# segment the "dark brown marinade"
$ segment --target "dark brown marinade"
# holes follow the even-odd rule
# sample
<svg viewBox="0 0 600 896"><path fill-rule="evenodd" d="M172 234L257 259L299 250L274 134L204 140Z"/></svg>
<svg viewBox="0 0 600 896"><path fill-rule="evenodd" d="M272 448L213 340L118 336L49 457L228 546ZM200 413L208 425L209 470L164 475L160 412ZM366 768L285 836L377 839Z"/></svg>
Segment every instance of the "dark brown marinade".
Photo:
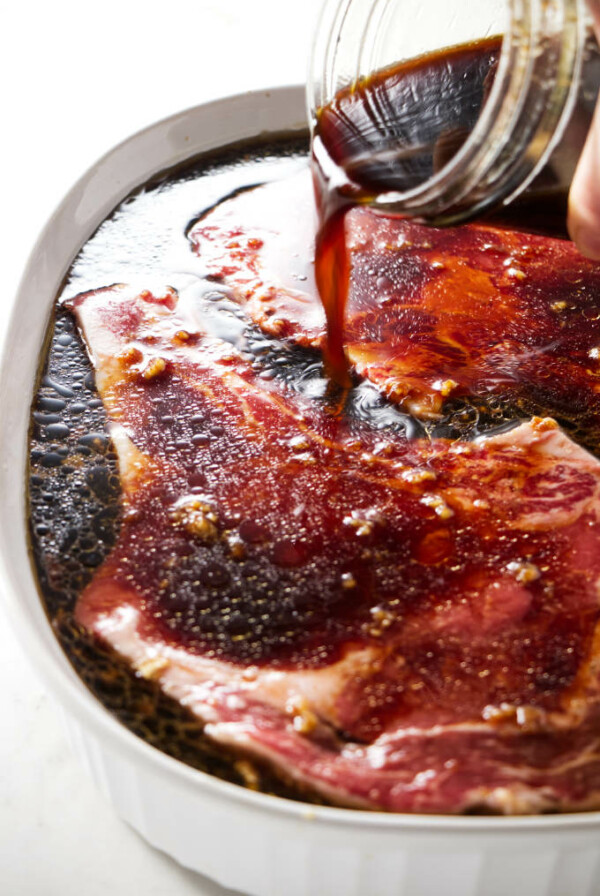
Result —
<svg viewBox="0 0 600 896"><path fill-rule="evenodd" d="M349 384L342 337L347 299L350 263L345 250L344 225L347 210L354 203L388 191L407 191L428 179L456 153L476 123L492 82L501 48L501 37L494 37L479 42L446 49L375 72L350 88L341 90L328 105L319 110L313 141L313 167L320 218L315 270L318 289L326 312L328 332L326 358L330 376L343 387ZM338 188L331 179L333 165L344 171L343 185Z"/></svg>
<svg viewBox="0 0 600 896"><path fill-rule="evenodd" d="M120 489L116 456L106 429L106 414L95 387L93 370L71 314L58 305L51 326L51 333L33 405L30 432L30 461L27 487L32 561L36 572L42 600L58 640L79 676L107 709L134 734L178 760L220 778L288 798L321 803L325 800L288 784L255 760L247 762L206 738L200 720L160 690L159 685L136 675L125 660L78 624L73 616L77 598L115 544L120 524ZM209 179L221 174L230 184L225 194L255 176L264 177L263 167L280 159L306 157L306 138L295 138L268 145L238 147L221 153L218 158L198 161L156 179L136 195L129 197L86 245L74 263L62 294L74 294L108 275L111 282L119 278L129 262L125 251L120 270L106 271L96 248L101 245L118 246L144 214L136 212L136 203L142 207L173 187L205 183L204 194ZM146 258L148 270L160 260L161 234L159 229L149 236ZM190 205L190 219L196 217L202 206ZM179 221L183 238L187 221Z"/></svg>
<svg viewBox="0 0 600 896"><path fill-rule="evenodd" d="M331 376L342 385L349 385L342 336L347 297L349 261L345 252L344 223L347 210L356 202L365 202L379 194L393 191L406 192L441 170L461 148L476 123L490 93L501 52L502 38L496 35L476 42L445 48L377 71L338 93L330 103L318 112L313 144L313 169L321 220L317 242L316 279L327 316L328 336L326 355ZM567 238L566 221L569 183L564 172L573 171L591 121L600 77L600 55L595 37L590 32L584 45L582 77L583 85L560 145L529 187L511 203L489 211L485 220L503 227L562 238ZM340 184L339 172L331 179L335 166L345 173Z"/></svg>
<svg viewBox="0 0 600 896"><path fill-rule="evenodd" d="M253 759L251 764L204 736L202 722L188 710L162 692L158 684L135 674L128 662L80 625L73 616L77 598L115 545L120 525L118 462L107 432L107 416L95 387L93 370L71 313L57 304L32 410L28 488L31 553L42 600L55 633L70 662L87 687L124 726L151 745L192 767L234 783L303 802L326 803L325 799L281 779L270 769ZM160 177L142 191L127 198L84 247L72 266L60 299L108 282L126 279L130 260L126 251L110 270L105 269L103 246L114 252L141 227L149 230L146 247L136 246L150 271L157 265L164 234L148 223L144 210L165 195L173 185L200 184L199 193L210 193L205 184L216 174L225 176L222 198L265 177L259 163L288 158L306 163L308 146L305 138L266 146L237 148L215 160L197 162ZM265 374L280 377L291 389L311 393L311 385L323 377L321 357L312 351L280 345L246 322L246 338ZM386 401L366 383L347 398L346 412L358 420L412 437L425 435L422 424ZM434 429L439 436L474 435L515 417L500 406L476 408L461 402ZM203 209L193 195L188 218L177 219L185 246L187 226ZM227 307L221 307L221 327L230 326L233 339L241 329ZM214 306L227 306L216 290ZM211 194L206 205L219 201ZM326 399L335 406L336 395Z"/></svg>
<svg viewBox="0 0 600 896"><path fill-rule="evenodd" d="M316 139L323 143L333 162L340 166L364 195L390 191L406 191L432 176L458 149L477 121L493 80L502 42L500 37L493 37L481 41L445 49L388 67L365 78L350 89L343 90L319 112ZM440 159L440 146L444 143L444 157ZM395 156L388 152L394 146Z"/></svg>
<svg viewBox="0 0 600 896"><path fill-rule="evenodd" d="M318 159L326 157L343 170L351 183L341 184L338 196L329 195L326 182L321 200L324 206L355 199L364 200L379 193L409 190L437 173L456 154L475 125L490 93L501 52L502 37L492 36L481 40L442 49L376 71L349 88L342 89L330 103L318 112L314 142ZM566 131L548 163L521 196L500 210L489 213L488 219L519 229L566 237L567 175L574 168L593 115L600 75L600 55L596 38L589 32L583 50L582 84ZM321 172L328 181L329 170Z"/></svg>
<svg viewBox="0 0 600 896"><path fill-rule="evenodd" d="M138 736L176 758L219 777L303 801L313 797L279 780L271 770L243 761L205 739L200 721L160 691L159 686L139 677L110 649L102 645L75 622L73 613L77 597L114 545L119 529L118 504L119 490L115 454L106 435L106 415L94 387L90 364L70 316L59 308L32 418L30 488L32 551L46 607L59 639L76 670L109 711ZM264 179L266 162L255 147L237 164L241 150L219 163L197 166L160 180L127 201L100 229L77 258L63 293L65 297L128 279L128 274L163 274L164 249L172 240L187 252L186 227L203 209L241 187ZM502 397L465 398L444 409L447 416L434 423L421 424L383 399L366 382L346 395L345 414L359 427L384 428L407 436L430 435L468 438L542 409L507 406ZM248 352L254 355L253 369L281 380L291 389L310 394L310 383L324 374L319 356L313 352L283 345L261 334L228 299L226 289L213 282L207 297L207 309L214 304L217 335L236 343L243 331ZM271 151L276 167L278 155L306 165L306 144L283 144ZM169 205L169 194L181 186L192 191L185 214ZM335 392L316 399L335 409ZM135 254L128 255L127 239L135 239ZM109 270L104 266L104 252L112 258ZM576 413L571 430L580 423Z"/></svg>

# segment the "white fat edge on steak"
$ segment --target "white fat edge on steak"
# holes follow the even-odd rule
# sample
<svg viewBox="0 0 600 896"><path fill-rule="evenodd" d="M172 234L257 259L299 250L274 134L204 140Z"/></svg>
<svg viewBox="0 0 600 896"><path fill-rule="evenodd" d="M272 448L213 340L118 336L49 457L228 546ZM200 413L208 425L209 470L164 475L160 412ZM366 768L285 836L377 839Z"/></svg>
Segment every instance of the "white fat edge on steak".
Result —
<svg viewBox="0 0 600 896"><path fill-rule="evenodd" d="M271 744L263 742L254 727L251 716L228 721L224 717L230 709L243 716L244 706L263 705L278 712L291 750L295 742L305 748L317 726L336 726L335 703L345 686L380 652L372 647L348 652L342 659L323 668L290 672L256 667L242 668L226 661L197 656L140 633L140 612L125 589L119 607L97 613L83 605L79 620L114 647L143 676L157 681L164 692L192 710L206 725L206 731L215 741L236 746L281 766L283 757ZM386 731L369 746L346 745L336 758L342 778L364 773L365 767L387 778L386 758L403 738L416 736L441 737L451 731L503 730L536 728L545 730L570 728L584 716L588 703L578 689L571 702L562 712L532 714L512 712L510 706L483 719L457 725L439 725L432 728ZM584 513L598 515L598 483L600 479L600 464L562 432L552 420L526 421L510 432L480 440L480 444L513 452L536 452L549 467L560 465L586 470L596 478L596 491L571 507L518 517L515 525L524 528L567 526ZM107 299L122 302L126 291L119 287L108 296L106 291L87 294L76 309L96 372L100 392L119 376L120 367L114 363L124 345L118 334L107 328L102 312ZM518 783L511 787L473 793L459 809L482 803L500 811L537 811L546 805L540 792ZM312 743L305 767L284 765L286 774L334 798L359 805L364 802L347 792L323 770L326 762ZM134 446L125 428L113 423L111 429L125 488L130 487L151 461ZM178 304L174 322L172 308L153 305L144 307L144 327L199 327L193 310ZM597 671L592 661L580 675L584 691ZM467 500L467 495L447 491L451 501ZM453 450L470 450L459 443Z"/></svg>

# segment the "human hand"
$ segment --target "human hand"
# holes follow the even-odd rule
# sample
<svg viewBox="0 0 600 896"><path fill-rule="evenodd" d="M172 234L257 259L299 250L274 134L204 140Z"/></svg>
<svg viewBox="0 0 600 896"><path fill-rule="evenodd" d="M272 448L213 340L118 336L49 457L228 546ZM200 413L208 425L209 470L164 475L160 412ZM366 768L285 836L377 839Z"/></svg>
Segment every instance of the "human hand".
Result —
<svg viewBox="0 0 600 896"><path fill-rule="evenodd" d="M590 258L600 261L600 101L598 99L593 120L570 189L567 225L571 237L582 254ZM596 33L600 43L600 0L588 0L588 6L594 20Z"/></svg>

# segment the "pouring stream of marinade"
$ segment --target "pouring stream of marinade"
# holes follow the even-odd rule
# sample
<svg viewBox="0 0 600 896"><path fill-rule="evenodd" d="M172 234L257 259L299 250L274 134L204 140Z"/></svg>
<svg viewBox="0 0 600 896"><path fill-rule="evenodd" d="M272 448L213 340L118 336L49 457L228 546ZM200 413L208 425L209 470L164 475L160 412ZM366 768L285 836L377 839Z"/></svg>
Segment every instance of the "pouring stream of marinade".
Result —
<svg viewBox="0 0 600 896"><path fill-rule="evenodd" d="M351 276L351 260L347 250L345 230L348 209L357 204L369 204L386 193L404 194L438 173L458 153L480 117L494 82L502 47L502 37L493 37L431 53L385 68L338 92L332 102L317 111L313 132L311 164L320 223L316 242L315 277L327 320L326 360L330 377L342 387L350 384L349 367L344 348L344 322ZM547 165L528 189L509 204L495 208L482 219L499 227L566 239L568 186L563 175ZM559 164L574 167L592 111L578 103L570 121ZM591 32L585 48L591 61L584 70L588 95L597 79L597 46ZM462 209L460 219L469 217Z"/></svg>

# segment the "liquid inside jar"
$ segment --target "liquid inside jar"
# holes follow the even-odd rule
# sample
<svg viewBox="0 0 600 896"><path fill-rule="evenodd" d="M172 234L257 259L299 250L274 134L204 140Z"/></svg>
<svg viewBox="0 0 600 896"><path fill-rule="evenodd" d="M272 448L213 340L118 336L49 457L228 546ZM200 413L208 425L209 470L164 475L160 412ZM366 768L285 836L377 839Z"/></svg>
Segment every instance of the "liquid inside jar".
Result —
<svg viewBox="0 0 600 896"><path fill-rule="evenodd" d="M316 264L317 282L328 320L328 363L331 376L341 384L348 384L342 334L348 282L348 265L344 245L344 220L347 209L355 204L371 203L385 194L405 194L442 172L462 148L482 114L496 76L503 40L499 36L445 49L385 68L340 91L328 105L318 110L312 144L312 163L320 220ZM500 226L566 238L567 189L590 124L600 78L600 57L595 37L590 31L583 52L583 83L563 138L540 173L519 197L487 214L484 219Z"/></svg>

